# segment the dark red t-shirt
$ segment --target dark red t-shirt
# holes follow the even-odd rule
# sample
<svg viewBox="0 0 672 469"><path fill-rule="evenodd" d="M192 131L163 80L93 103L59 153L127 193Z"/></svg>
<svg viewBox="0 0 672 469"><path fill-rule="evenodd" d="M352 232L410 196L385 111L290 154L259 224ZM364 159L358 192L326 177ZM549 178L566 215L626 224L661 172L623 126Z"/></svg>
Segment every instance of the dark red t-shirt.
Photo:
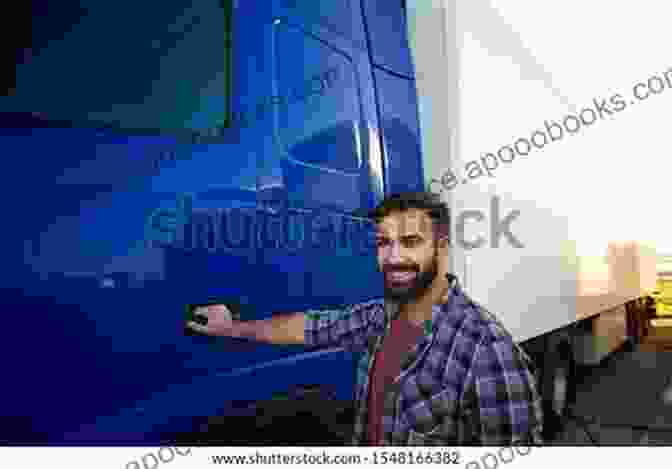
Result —
<svg viewBox="0 0 672 469"><path fill-rule="evenodd" d="M401 363L404 356L418 341L423 332L422 327L406 320L399 318L392 321L390 333L384 340L382 346L375 359L370 378L368 405L369 409L367 431L370 445L381 445L383 436L382 418L384 410L384 397L385 391L399 374L401 370Z"/></svg>

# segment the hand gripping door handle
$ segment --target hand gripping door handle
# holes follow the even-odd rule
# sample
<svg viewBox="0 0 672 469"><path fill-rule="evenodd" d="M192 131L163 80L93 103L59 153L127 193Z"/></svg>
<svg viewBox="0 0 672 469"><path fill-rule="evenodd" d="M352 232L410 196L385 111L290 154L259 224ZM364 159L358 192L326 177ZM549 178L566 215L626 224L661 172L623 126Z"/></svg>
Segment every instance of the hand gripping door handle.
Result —
<svg viewBox="0 0 672 469"><path fill-rule="evenodd" d="M200 317L197 317L193 314L196 308L210 305L223 304L228 308L231 313L232 319L238 321L242 320L241 314L242 306L240 302L234 299L226 298L214 298L202 303L195 303L187 304L185 310L185 322L192 321L200 324L204 324L204 319ZM207 334L203 334L188 328L185 323L184 329L184 336L207 336Z"/></svg>

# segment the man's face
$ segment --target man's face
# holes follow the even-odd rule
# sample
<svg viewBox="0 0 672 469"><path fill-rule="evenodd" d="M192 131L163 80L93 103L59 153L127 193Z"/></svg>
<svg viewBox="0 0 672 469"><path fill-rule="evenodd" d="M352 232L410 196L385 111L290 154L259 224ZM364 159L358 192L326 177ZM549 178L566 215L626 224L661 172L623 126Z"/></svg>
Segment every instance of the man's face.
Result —
<svg viewBox="0 0 672 469"><path fill-rule="evenodd" d="M434 236L432 219L423 211L416 209L412 209L405 211L396 211L383 218L378 225L378 229L376 238L378 265L384 275L385 297L403 304L419 298L428 290L438 273L438 254Z"/></svg>

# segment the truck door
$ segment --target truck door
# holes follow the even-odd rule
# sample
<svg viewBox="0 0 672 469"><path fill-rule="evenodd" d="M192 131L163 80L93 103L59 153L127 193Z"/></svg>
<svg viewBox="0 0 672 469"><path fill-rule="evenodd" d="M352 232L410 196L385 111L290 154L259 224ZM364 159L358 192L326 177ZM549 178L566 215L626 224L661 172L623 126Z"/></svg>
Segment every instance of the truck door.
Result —
<svg viewBox="0 0 672 469"><path fill-rule="evenodd" d="M374 7L383 2L333 1L326 2L270 1L263 9L253 2L210 2L168 10L133 6L132 22L127 16L131 3L91 4L61 39L44 47L19 71L25 85L3 101L2 152L15 163L5 177L4 196L15 201L7 213L24 221L5 231L6 277L4 303L19 313L9 318L2 347L7 354L21 353L21 362L8 362L5 369L20 385L3 391L2 414L24 433L5 430L0 438L76 442L157 442L160 434L179 427L192 416L215 414L235 400L260 400L296 385L329 387L342 400L352 399L353 357L341 351L309 352L302 347L255 344L231 339L184 336L185 307L210 301L239 302L244 319L262 319L273 313L347 304L379 296L383 292L369 240L370 226L351 214L373 206L387 190L422 187L414 91L403 71L384 74L367 44L384 42L365 27L375 28ZM86 61L82 44L97 42L107 60ZM124 19L127 25L124 36L109 30ZM230 18L230 52L225 34L227 14ZM30 339L25 334L28 313L33 325ZM225 127L227 103L232 109ZM398 149L411 152L405 160ZM45 76L53 86L45 90Z"/></svg>

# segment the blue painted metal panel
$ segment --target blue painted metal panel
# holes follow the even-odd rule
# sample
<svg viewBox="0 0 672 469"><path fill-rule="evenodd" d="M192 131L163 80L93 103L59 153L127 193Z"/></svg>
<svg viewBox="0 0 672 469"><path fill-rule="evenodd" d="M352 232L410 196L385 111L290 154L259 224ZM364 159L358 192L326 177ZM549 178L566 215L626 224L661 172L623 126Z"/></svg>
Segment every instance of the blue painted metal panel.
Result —
<svg viewBox="0 0 672 469"><path fill-rule="evenodd" d="M370 226L350 214L355 210L372 207L383 195L381 127L375 100L374 73L364 33L361 4L357 1L274 1L262 9L257 2L234 2L233 89L234 126L196 143L165 136L141 136L85 127L65 128L39 117L0 111L0 144L9 169L3 173L0 194L7 201L0 248L3 260L1 298L6 317L0 350L7 359L4 368L15 384L0 391L0 415L14 422L18 431L1 430L0 441L107 444L141 442L154 445L167 429L176 431L189 417L219 413L232 399L264 399L297 383L333 387L339 399L352 399L354 357L338 349L317 354L298 346L274 346L224 338L189 337L182 332L186 305L216 298L238 300L243 306L245 319L260 319L278 312L350 303L380 295L382 287L370 241ZM395 83L377 94L395 103L379 107L389 114L396 108L406 126L417 119L412 101L394 98ZM389 130L385 136L388 158L397 158L393 145L410 146L407 135L396 138ZM399 172L392 180L414 185L417 174Z"/></svg>
<svg viewBox="0 0 672 469"><path fill-rule="evenodd" d="M374 74L379 100L380 124L383 143L387 189L390 193L405 191L423 190L423 171L421 153L421 144L417 103L417 95L414 81L399 77L380 69L375 69Z"/></svg>
<svg viewBox="0 0 672 469"><path fill-rule="evenodd" d="M369 34L371 51L374 64L393 72L410 78L414 76L410 50L407 39L407 29L405 11L405 0L363 0L363 9L365 16L365 23Z"/></svg>

